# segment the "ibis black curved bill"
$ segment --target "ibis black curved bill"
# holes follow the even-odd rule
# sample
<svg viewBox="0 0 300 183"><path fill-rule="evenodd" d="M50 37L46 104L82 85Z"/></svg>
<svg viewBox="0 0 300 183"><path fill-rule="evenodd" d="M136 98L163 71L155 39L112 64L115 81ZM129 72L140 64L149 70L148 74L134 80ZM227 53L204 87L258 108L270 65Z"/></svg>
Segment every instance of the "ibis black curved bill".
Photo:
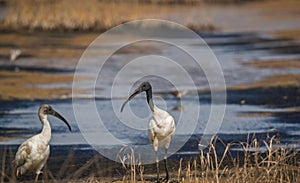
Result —
<svg viewBox="0 0 300 183"><path fill-rule="evenodd" d="M61 120L68 126L69 130L70 131L71 131L71 127L65 118L61 116L58 112L54 111L53 113L53 117L54 116Z"/></svg>
<svg viewBox="0 0 300 183"><path fill-rule="evenodd" d="M135 92L131 94L128 98L123 104L121 108L121 112L122 112L126 104L133 98L138 94L142 92L143 91L141 91L137 89L136 91L135 89Z"/></svg>

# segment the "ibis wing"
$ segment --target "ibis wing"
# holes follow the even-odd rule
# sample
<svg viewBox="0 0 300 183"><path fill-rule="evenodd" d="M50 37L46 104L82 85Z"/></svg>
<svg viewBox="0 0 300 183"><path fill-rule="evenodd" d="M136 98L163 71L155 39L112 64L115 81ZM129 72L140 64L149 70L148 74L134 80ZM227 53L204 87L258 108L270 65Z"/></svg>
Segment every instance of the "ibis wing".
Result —
<svg viewBox="0 0 300 183"><path fill-rule="evenodd" d="M148 135L150 143L153 144L154 139L156 135L155 134L154 128L155 122L152 118L149 122L149 126Z"/></svg>
<svg viewBox="0 0 300 183"><path fill-rule="evenodd" d="M167 126L167 136L171 135L170 136L172 137L174 135L176 127L175 126L174 118L170 115L171 116L168 116L166 120Z"/></svg>
<svg viewBox="0 0 300 183"><path fill-rule="evenodd" d="M32 147L28 146L26 142L24 143L19 147L15 157L14 164L15 162L16 167L19 167L25 164L27 159L30 154L32 149L30 148Z"/></svg>

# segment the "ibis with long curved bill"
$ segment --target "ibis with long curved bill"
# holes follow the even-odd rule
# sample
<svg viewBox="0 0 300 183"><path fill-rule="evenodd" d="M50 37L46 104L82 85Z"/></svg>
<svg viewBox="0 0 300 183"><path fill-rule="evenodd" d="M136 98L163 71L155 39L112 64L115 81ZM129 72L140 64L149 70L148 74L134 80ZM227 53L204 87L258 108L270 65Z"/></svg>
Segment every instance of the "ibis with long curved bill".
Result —
<svg viewBox="0 0 300 183"><path fill-rule="evenodd" d="M159 108L153 103L152 92L152 87L150 83L148 82L144 82L140 84L140 85L128 98L123 104L121 109L121 113L122 112L127 102L132 99L137 95L142 92L146 92L147 100L149 106L152 112L152 117L149 122L149 128L148 132L150 143L151 143L156 156L157 176L157 182L160 182L159 173L159 166L158 149L161 147L165 147L165 151L164 160L165 165L166 177L162 180L168 182L169 178L169 175L167 161L168 149L170 145L171 140L175 132L175 125L174 118L167 112Z"/></svg>
<svg viewBox="0 0 300 183"><path fill-rule="evenodd" d="M20 145L15 156L14 163L16 167L16 175L18 176L24 174L28 172L36 172L35 183L38 179L39 175L47 160L49 156L50 152L50 148L49 143L51 139L51 128L48 119L48 115L52 115L63 121L67 125L69 130L71 131L71 127L64 117L63 117L57 112L49 105L43 104L39 109L38 113L40 121L43 125L42 131L38 134L31 137L24 142Z"/></svg>

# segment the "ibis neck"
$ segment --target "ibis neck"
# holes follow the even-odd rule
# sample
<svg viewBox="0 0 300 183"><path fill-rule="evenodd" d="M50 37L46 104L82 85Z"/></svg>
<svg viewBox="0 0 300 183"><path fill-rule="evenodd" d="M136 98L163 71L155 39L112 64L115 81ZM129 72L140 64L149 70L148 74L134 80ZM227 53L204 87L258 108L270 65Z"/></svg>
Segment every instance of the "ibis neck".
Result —
<svg viewBox="0 0 300 183"><path fill-rule="evenodd" d="M147 99L148 104L152 112L154 112L154 105L152 97L152 90L150 87L150 89L146 91Z"/></svg>
<svg viewBox="0 0 300 183"><path fill-rule="evenodd" d="M40 116L40 119L43 125L43 128L41 133L43 137L43 140L45 140L47 144L50 141L51 137L51 128L49 122L47 118L47 115L43 115L45 116Z"/></svg>

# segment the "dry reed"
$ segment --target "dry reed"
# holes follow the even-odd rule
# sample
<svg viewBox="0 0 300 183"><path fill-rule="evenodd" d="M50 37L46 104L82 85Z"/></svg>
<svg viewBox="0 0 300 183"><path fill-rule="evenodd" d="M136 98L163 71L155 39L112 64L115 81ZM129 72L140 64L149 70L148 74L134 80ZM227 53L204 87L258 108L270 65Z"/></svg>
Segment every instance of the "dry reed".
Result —
<svg viewBox="0 0 300 183"><path fill-rule="evenodd" d="M192 183L209 182L213 183L232 182L247 182L251 183L258 182L300 182L299 153L295 146L282 145L276 136L267 137L267 140L258 140L254 134L252 138L249 134L246 142L237 142L226 144L221 152L218 152L216 141L211 144L205 149L199 151L199 156L189 159L180 159L177 165L177 171L171 171L172 182ZM144 173L145 168L141 161L140 155L135 154L134 149L128 146L126 146L119 151L117 158L120 160L123 171L122 176L124 177L119 179L106 177L101 177L101 173L100 161L98 156L93 157L79 168L73 170L68 168L73 162L71 162L75 154L70 153L63 163L61 168L58 173L54 174L49 170L47 166L44 169L44 173L41 179L45 182L107 182L116 181L130 183L143 182L149 182L147 177L153 177L154 173L149 175ZM2 163L0 182L16 182L16 178L12 166L7 166L12 159L13 155L11 150L3 150L2 155ZM232 156L233 152L239 152L241 156ZM90 171L92 166L95 168L94 171ZM91 173L86 174L87 171Z"/></svg>
<svg viewBox="0 0 300 183"><path fill-rule="evenodd" d="M161 13L172 12L175 6L180 9L183 6L189 6L195 3L201 2L203 0L151 0L147 1L143 0L118 1L94 0L85 1L83 0L21 0L11 0L7 2L7 8L8 10L2 28L10 30L26 30L67 31L102 31L107 30L117 25L130 21L148 18L165 18L160 16ZM203 24L199 21L195 21L195 25L189 25L191 28L199 30L200 29L206 31L214 30L214 24Z"/></svg>

